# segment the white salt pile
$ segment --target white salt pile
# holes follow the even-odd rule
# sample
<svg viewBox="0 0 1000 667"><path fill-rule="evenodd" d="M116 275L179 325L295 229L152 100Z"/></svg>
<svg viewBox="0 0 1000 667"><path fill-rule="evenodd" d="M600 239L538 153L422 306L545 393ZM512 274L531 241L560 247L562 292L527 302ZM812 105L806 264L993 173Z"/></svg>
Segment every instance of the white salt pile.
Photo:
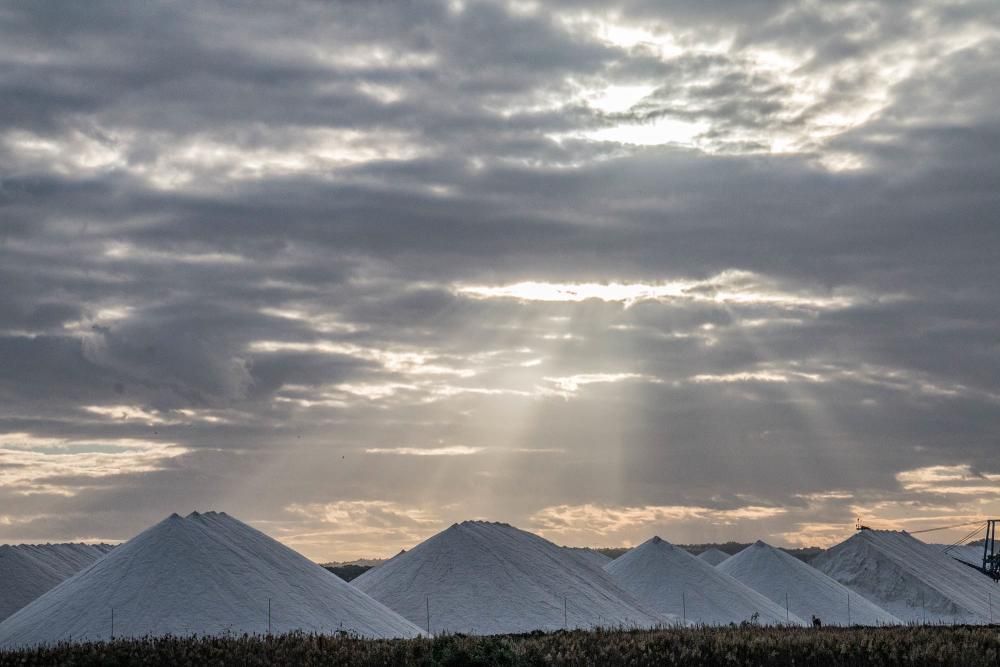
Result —
<svg viewBox="0 0 1000 667"><path fill-rule="evenodd" d="M698 558L714 566L718 565L730 557L730 554L724 552L719 549L712 547L698 554L697 558Z"/></svg>
<svg viewBox="0 0 1000 667"><path fill-rule="evenodd" d="M561 547L571 554L586 563L598 568L601 568L613 559L608 556L590 548L582 547Z"/></svg>
<svg viewBox="0 0 1000 667"><path fill-rule="evenodd" d="M989 621L993 600L1000 601L1000 587L983 574L954 560L939 548L920 541L905 532L861 530L847 540L827 550L812 561L813 566L844 585L874 602L906 623L984 623Z"/></svg>
<svg viewBox="0 0 1000 667"><path fill-rule="evenodd" d="M604 626L654 627L678 622L678 618L664 618L647 609L618 587L603 571L585 562L582 558L538 536L501 523L468 521L452 526L352 581L357 587L432 633L496 634Z"/></svg>
<svg viewBox="0 0 1000 667"><path fill-rule="evenodd" d="M939 549L948 556L961 562L973 565L977 567L981 567L983 562L984 548L982 544L971 544L954 546L950 545L941 545L935 544L931 546Z"/></svg>
<svg viewBox="0 0 1000 667"><path fill-rule="evenodd" d="M181 517L174 514L119 547L0 623L0 648L70 640L98 640L121 636L264 633L270 629L276 633L298 630L330 633L342 630L373 637L411 637L421 632L414 625L291 549L223 513L212 512Z"/></svg>
<svg viewBox="0 0 1000 667"><path fill-rule="evenodd" d="M899 620L873 603L814 568L784 551L759 541L718 565L718 569L761 593L780 606L785 607L804 620L817 616L824 625L865 625L870 626L900 624Z"/></svg>
<svg viewBox="0 0 1000 667"><path fill-rule="evenodd" d="M765 625L789 624L802 626L804 621L792 614L786 615L786 610L764 596L687 552L657 537L653 537L605 566L605 570L626 590L657 611L681 616L689 622L707 625L720 625L754 620Z"/></svg>
<svg viewBox="0 0 1000 667"><path fill-rule="evenodd" d="M62 544L19 545L0 545L0 622L61 582L91 564L112 549L113 545L68 543Z"/></svg>

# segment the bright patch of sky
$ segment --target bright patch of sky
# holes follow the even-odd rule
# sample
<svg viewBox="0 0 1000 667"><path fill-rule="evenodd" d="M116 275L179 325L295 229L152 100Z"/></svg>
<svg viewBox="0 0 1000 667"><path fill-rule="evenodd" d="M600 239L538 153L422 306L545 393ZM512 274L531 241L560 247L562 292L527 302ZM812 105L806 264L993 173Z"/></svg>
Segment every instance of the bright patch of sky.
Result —
<svg viewBox="0 0 1000 667"><path fill-rule="evenodd" d="M459 285L455 288L457 293L475 298L510 298L523 301L578 302L590 299L612 302L620 302L627 306L643 301L678 302L709 302L731 305L756 305L767 304L781 307L815 309L829 309L846 308L853 303L852 297L845 295L815 295L783 289L765 283L758 275L744 271L727 271L705 280L677 280L647 283L594 283L590 282L566 283L527 281L498 286L476 285Z"/></svg>
<svg viewBox="0 0 1000 667"><path fill-rule="evenodd" d="M370 454L413 456L467 456L481 452L484 448L480 447L458 446L449 446L425 448L407 447L383 448L371 448L365 449L365 453Z"/></svg>

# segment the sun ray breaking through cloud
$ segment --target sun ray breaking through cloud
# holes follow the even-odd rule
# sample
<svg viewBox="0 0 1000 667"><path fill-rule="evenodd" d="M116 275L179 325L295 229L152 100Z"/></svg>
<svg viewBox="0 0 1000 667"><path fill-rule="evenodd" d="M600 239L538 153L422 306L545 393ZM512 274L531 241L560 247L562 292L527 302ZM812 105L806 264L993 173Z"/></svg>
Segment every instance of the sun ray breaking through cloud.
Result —
<svg viewBox="0 0 1000 667"><path fill-rule="evenodd" d="M780 544L828 544L849 534L857 514L880 526L919 529L997 513L995 438L1000 427L997 187L996 63L1000 54L1000 9L994 1L706 3L446 2L258 7L249 12L154 2L118 9L21 3L0 12L0 535L0 540L124 539L168 512L228 506L317 559L396 553L452 522L474 516L505 520L580 544L636 542L655 529L678 541L766 538Z"/></svg>

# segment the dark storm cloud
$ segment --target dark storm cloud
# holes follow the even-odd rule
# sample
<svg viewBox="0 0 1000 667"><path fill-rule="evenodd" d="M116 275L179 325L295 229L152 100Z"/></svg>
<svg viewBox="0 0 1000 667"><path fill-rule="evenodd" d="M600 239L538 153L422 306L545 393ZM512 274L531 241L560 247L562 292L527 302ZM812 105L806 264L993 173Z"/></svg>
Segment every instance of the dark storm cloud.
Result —
<svg viewBox="0 0 1000 667"><path fill-rule="evenodd" d="M0 449L0 539L125 538L163 513L219 506L265 523L294 544L300 532L332 535L307 544L314 554L349 547L329 516L376 526L395 539L415 539L447 520L479 516L570 527L615 516L638 532L689 505L717 527L740 516L762 516L762 531L826 539L818 528L858 505L937 499L934 490L904 490L898 474L935 465L965 465L990 474L998 423L997 192L996 37L989 4L862 3L854 9L792 2L624 3L611 14L605 4L566 3L560 15L491 3L295 4L289 7L161 4L15 5L0 13ZM547 301L544 291L503 299L461 290L523 282L685 284L682 298ZM704 124L692 143L671 138L646 148L593 139L595 130L665 121ZM594 20L676 38L677 52L604 39ZM619 83L649 90L626 109L602 111L594 96ZM395 549L371 537L366 548Z"/></svg>

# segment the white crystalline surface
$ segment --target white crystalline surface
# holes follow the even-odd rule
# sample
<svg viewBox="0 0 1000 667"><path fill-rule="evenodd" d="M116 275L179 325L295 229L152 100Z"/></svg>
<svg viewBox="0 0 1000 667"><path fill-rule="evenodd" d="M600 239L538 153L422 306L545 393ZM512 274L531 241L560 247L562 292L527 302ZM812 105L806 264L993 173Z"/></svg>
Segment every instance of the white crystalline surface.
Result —
<svg viewBox="0 0 1000 667"><path fill-rule="evenodd" d="M787 603L791 613L808 620L815 614L826 625L879 625L900 624L899 619L811 566L783 551L759 541L717 566L720 571L733 577L766 596L781 607Z"/></svg>
<svg viewBox="0 0 1000 667"><path fill-rule="evenodd" d="M268 629L268 600L271 599L271 629L276 633L298 630L330 633L341 629L372 637L410 637L420 633L415 626L293 550L226 514L213 512L182 517L174 514L140 534L0 623L0 648L72 640L79 641L109 639L114 608L114 636L177 635L213 635L227 633L265 633Z"/></svg>
<svg viewBox="0 0 1000 667"><path fill-rule="evenodd" d="M786 611L761 594L686 551L654 536L605 566L605 570L624 588L649 606L662 613L683 615L688 622L705 625L719 625L749 621L756 612L759 623L769 625L784 624L803 625L803 621L792 613L786 621Z"/></svg>
<svg viewBox="0 0 1000 667"><path fill-rule="evenodd" d="M1000 600L1000 587L985 575L954 560L938 547L921 542L905 532L861 530L847 540L827 550L812 561L813 566L846 586L871 600L906 623L985 623L989 620L991 600Z"/></svg>
<svg viewBox="0 0 1000 667"><path fill-rule="evenodd" d="M583 547L562 547L569 553L587 563L596 567L601 568L606 564L612 560L609 556L589 548Z"/></svg>
<svg viewBox="0 0 1000 667"><path fill-rule="evenodd" d="M656 615L619 588L601 569L592 565L585 556L577 555L538 536L505 524L469 521L452 526L352 581L356 586L423 628L427 627L428 607L431 633L496 634L602 626L652 627L677 623L678 619Z"/></svg>
<svg viewBox="0 0 1000 667"><path fill-rule="evenodd" d="M12 614L55 586L100 558L112 549L112 545L97 544L66 543L62 544L19 545L0 545L0 621Z"/></svg>
<svg viewBox="0 0 1000 667"><path fill-rule="evenodd" d="M982 544L976 545L963 545L955 546L934 544L933 547L937 548L952 558L978 567L982 566L984 552L984 548Z"/></svg>
<svg viewBox="0 0 1000 667"><path fill-rule="evenodd" d="M702 552L696 557L714 566L718 565L730 557L730 554L713 547Z"/></svg>

